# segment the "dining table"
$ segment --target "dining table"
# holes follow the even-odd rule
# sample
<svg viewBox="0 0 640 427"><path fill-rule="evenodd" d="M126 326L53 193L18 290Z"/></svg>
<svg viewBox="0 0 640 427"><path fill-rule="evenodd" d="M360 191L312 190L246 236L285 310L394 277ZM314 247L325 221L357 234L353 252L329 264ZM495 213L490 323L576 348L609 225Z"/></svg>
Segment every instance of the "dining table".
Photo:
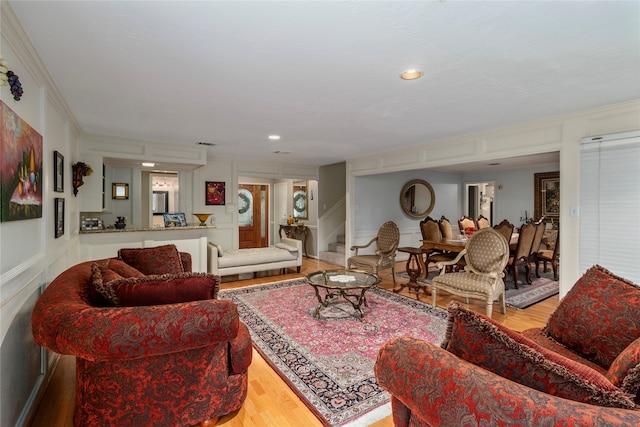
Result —
<svg viewBox="0 0 640 427"><path fill-rule="evenodd" d="M422 274L419 278L423 280L427 278L429 261L429 252L432 250L436 250L457 253L462 252L466 246L468 238L449 239L443 238L438 240L421 240L422 243L421 248L425 256L424 258L420 257ZM513 233L509 243L511 248L517 244L519 235L518 233Z"/></svg>

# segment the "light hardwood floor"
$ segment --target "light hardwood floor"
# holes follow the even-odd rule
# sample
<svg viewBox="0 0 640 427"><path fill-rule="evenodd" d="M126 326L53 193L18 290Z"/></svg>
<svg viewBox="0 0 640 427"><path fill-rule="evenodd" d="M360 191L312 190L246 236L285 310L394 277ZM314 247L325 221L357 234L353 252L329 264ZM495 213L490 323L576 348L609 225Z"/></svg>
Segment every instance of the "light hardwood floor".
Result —
<svg viewBox="0 0 640 427"><path fill-rule="evenodd" d="M321 423L279 376L254 349L252 363L249 369L249 385L247 398L242 408L238 411L221 418L217 425L228 427L322 427ZM30 427L71 427L72 421L75 393L75 358L71 356L62 356L53 372L30 422ZM503 315L498 309L493 311L493 318L510 328L519 331L532 327L542 326L558 304L558 295L524 310L517 310L507 307L507 313ZM304 258L301 274L271 275L254 278L249 275L238 277L225 278L220 289L226 289L295 278L318 270L338 268L334 265L313 259ZM464 303L463 299L445 293L438 297L437 305L444 308L451 299ZM393 289L393 283L389 269L381 273L382 280L380 286L387 289ZM485 311L484 302L471 300L467 306L481 313ZM392 417L388 417L373 424L372 427L393 427ZM395 271L405 271L405 262L398 262ZM421 296L421 300L431 302L431 296ZM408 294L405 288L404 294Z"/></svg>

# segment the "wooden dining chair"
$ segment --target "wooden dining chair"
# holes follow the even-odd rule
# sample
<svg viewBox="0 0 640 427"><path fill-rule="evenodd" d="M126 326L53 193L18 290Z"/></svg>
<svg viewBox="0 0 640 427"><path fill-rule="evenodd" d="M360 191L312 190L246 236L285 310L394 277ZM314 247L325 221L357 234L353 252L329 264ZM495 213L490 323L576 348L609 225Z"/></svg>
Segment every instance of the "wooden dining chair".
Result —
<svg viewBox="0 0 640 427"><path fill-rule="evenodd" d="M467 216L462 216L458 221L458 223L461 234L466 234L464 229L471 228L477 229L475 222L473 219Z"/></svg>
<svg viewBox="0 0 640 427"><path fill-rule="evenodd" d="M443 238L440 229L440 225L437 221L430 217L428 217L420 221L420 228L423 240L434 241L439 241ZM449 261L454 258L458 254L454 254L439 250L431 249L426 253L426 260L425 264L428 264ZM426 265L427 269L425 273L425 278L428 277L428 265Z"/></svg>
<svg viewBox="0 0 640 427"><path fill-rule="evenodd" d="M528 263L535 263L535 258L540 249L542 245L542 242L546 228L546 223L542 217L539 221L534 223L536 226L536 232L534 236L528 258L527 259ZM530 282L530 280L527 281Z"/></svg>
<svg viewBox="0 0 640 427"><path fill-rule="evenodd" d="M442 238L447 239L453 239L453 233L450 221L443 215L438 222Z"/></svg>
<svg viewBox="0 0 640 427"><path fill-rule="evenodd" d="M510 223L507 219L505 219L493 227L494 229L504 237L507 242L507 244L510 244L511 238L513 234L514 229L514 225Z"/></svg>
<svg viewBox="0 0 640 427"><path fill-rule="evenodd" d="M528 260L530 252L536 231L537 225L531 222L529 222L522 225L520 229L518 241L515 250L510 256L507 265L507 269L511 271L516 290L518 287L518 268L521 264L524 265L526 273L526 278L525 280L527 284L531 284L530 273L530 266Z"/></svg>
<svg viewBox="0 0 640 427"><path fill-rule="evenodd" d="M480 229L490 227L490 223L488 219L482 215L480 215L477 219L476 221L477 229Z"/></svg>
<svg viewBox="0 0 640 427"><path fill-rule="evenodd" d="M540 278L539 269L539 263L543 261L543 271L547 271L547 262L550 262L552 267L555 282L559 280L558 268L559 250L559 229L555 242L553 245L553 249L547 249L541 250L536 253L535 260L535 265L536 277Z"/></svg>

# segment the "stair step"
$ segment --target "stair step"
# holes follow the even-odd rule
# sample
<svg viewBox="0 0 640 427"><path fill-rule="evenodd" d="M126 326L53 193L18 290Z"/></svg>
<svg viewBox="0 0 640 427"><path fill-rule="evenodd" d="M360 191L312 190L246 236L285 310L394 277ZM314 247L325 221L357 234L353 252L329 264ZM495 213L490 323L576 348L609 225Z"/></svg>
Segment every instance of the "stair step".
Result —
<svg viewBox="0 0 640 427"><path fill-rule="evenodd" d="M323 261L331 263L339 266L344 267L344 254L336 252L325 251L319 253L319 259Z"/></svg>
<svg viewBox="0 0 640 427"><path fill-rule="evenodd" d="M345 247L344 242L332 242L328 244L328 248L329 252L335 252L343 254L345 253Z"/></svg>

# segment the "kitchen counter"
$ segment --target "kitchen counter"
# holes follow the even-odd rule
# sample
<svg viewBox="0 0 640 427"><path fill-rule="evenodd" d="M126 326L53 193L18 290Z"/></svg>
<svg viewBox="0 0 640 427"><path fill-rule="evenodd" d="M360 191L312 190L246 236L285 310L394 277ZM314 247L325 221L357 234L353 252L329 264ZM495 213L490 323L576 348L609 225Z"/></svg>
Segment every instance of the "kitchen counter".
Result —
<svg viewBox="0 0 640 427"><path fill-rule="evenodd" d="M94 230L85 230L79 231L80 249L80 255L81 261L116 257L119 249L124 248L142 248L159 246L167 244L175 244L179 251L191 253L194 272L207 272L207 246L209 235L216 227L212 225L203 226L193 225L180 227L154 228L131 228L117 229L113 228Z"/></svg>
<svg viewBox="0 0 640 427"><path fill-rule="evenodd" d="M205 226L195 225L187 225L189 226L175 227L167 227L145 228L131 228L127 227L123 229L110 228L90 230L80 230L78 234L90 234L113 233L138 232L150 232L173 231L198 230L215 229L217 226L209 225Z"/></svg>

